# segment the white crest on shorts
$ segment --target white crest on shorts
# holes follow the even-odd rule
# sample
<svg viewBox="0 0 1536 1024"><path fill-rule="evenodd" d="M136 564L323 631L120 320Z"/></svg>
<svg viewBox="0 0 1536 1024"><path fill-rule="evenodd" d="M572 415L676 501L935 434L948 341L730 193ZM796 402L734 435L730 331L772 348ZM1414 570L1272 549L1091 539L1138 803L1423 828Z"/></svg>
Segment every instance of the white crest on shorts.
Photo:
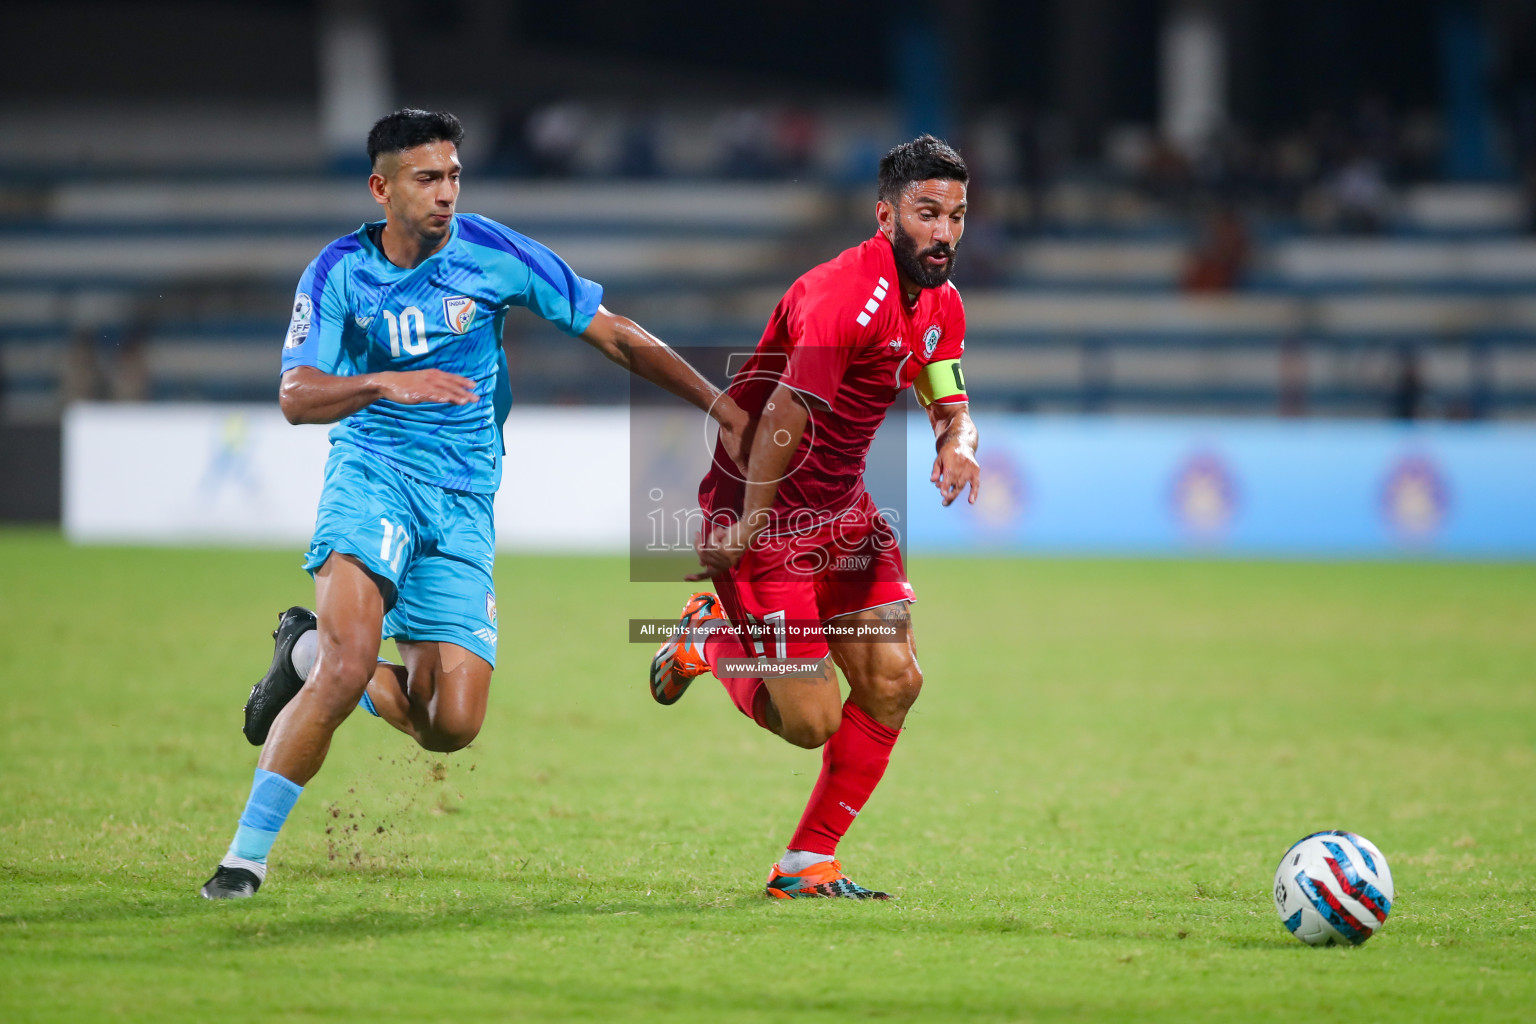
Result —
<svg viewBox="0 0 1536 1024"><path fill-rule="evenodd" d="M497 608L494 594L488 591L485 596L486 604L486 616L489 622L495 624L497 620Z"/></svg>
<svg viewBox="0 0 1536 1024"><path fill-rule="evenodd" d="M936 325L932 325L926 331L923 339L924 355L925 358L931 358L941 337L941 329Z"/></svg>
<svg viewBox="0 0 1536 1024"><path fill-rule="evenodd" d="M475 302L472 298L461 296L444 298L443 303L446 324L453 333L458 334L465 333L475 318L476 312Z"/></svg>
<svg viewBox="0 0 1536 1024"><path fill-rule="evenodd" d="M306 340L311 327L312 317L312 301L309 295L301 292L295 298L290 324L284 344L284 348L294 348L300 346Z"/></svg>

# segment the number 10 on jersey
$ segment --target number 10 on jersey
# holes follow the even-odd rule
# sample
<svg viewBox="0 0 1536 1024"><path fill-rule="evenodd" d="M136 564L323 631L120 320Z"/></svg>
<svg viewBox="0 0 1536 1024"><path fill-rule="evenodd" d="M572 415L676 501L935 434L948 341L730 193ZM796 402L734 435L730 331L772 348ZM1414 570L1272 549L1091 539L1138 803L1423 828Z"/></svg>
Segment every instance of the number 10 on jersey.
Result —
<svg viewBox="0 0 1536 1024"><path fill-rule="evenodd" d="M425 319L421 310L414 306L408 306L397 315L387 310L382 312L387 324L390 341L391 356L398 358L402 352L412 355L422 355L428 351L428 341L425 330Z"/></svg>

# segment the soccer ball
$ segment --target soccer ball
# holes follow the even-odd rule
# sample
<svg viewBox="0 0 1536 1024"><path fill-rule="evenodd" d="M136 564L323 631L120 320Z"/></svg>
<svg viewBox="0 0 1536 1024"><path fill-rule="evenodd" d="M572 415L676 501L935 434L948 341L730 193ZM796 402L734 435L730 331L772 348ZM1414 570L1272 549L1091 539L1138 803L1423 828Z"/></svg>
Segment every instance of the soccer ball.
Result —
<svg viewBox="0 0 1536 1024"><path fill-rule="evenodd" d="M1274 905L1284 925L1297 939L1309 945L1361 944L1373 935L1390 913L1395 890L1387 861L1377 847L1359 835L1344 831L1327 831L1311 834L1293 845L1285 854L1277 868L1274 885Z"/></svg>

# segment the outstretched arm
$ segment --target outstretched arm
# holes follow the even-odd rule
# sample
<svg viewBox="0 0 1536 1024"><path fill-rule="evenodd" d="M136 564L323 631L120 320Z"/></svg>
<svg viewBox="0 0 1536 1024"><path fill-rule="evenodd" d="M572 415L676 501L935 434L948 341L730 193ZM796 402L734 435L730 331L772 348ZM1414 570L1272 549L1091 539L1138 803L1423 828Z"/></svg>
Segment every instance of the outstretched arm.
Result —
<svg viewBox="0 0 1536 1024"><path fill-rule="evenodd" d="M741 466L746 465L745 439L749 418L736 402L717 388L671 348L632 320L612 313L600 305L590 324L580 337L605 355L608 359L706 412L718 422L727 453Z"/></svg>
<svg viewBox="0 0 1536 1024"><path fill-rule="evenodd" d="M382 398L402 404L442 403L465 405L477 400L474 382L468 378L434 369L398 372L382 372L351 376L338 376L326 373L316 367L303 365L288 370L282 374L279 396L280 407L291 424L335 422Z"/></svg>
<svg viewBox="0 0 1536 1024"><path fill-rule="evenodd" d="M936 436L936 455L930 479L937 487L943 500L942 504L947 507L963 492L966 486L970 486L969 504L975 504L979 493L979 466L975 457L978 445L978 432L968 413L968 403L942 404L935 402L926 408Z"/></svg>

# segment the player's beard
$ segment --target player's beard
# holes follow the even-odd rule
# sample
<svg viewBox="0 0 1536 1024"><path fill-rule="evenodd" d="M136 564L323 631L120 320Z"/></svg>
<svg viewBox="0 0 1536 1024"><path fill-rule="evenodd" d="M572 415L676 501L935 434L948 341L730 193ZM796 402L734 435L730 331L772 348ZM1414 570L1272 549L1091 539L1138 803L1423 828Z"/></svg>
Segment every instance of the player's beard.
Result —
<svg viewBox="0 0 1536 1024"><path fill-rule="evenodd" d="M918 252L916 240L905 231L898 216L894 223L895 229L893 247L894 257L898 270L908 279L924 289L941 287L949 280L956 262L955 248L945 243L937 243ZM924 262L928 256L943 254L949 257L942 267L934 267Z"/></svg>

